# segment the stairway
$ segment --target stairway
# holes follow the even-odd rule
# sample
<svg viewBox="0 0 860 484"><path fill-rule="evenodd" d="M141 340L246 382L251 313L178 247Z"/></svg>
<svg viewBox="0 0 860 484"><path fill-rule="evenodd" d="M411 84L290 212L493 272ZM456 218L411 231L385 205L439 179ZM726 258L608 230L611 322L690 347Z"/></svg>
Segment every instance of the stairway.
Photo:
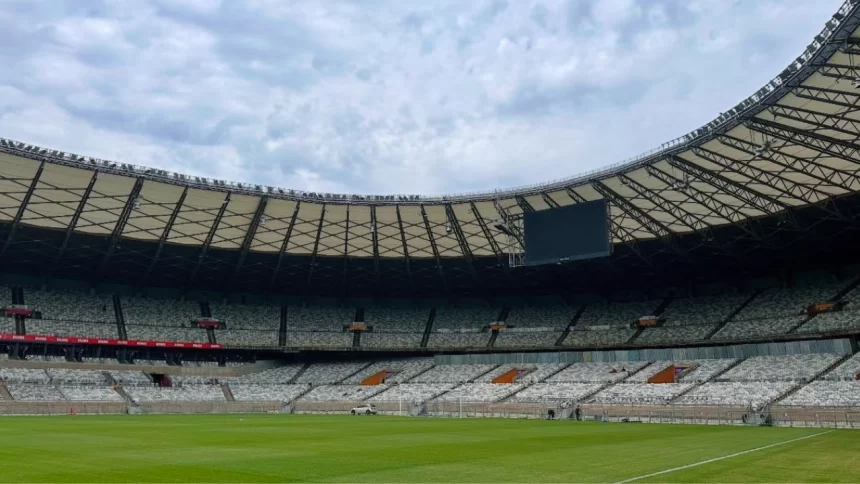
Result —
<svg viewBox="0 0 860 484"><path fill-rule="evenodd" d="M346 375L342 379L337 381L338 384L359 373L367 368L374 363L372 361L366 363L359 368L355 371Z"/></svg>
<svg viewBox="0 0 860 484"><path fill-rule="evenodd" d="M777 405L810 383L814 382L824 375L828 373L852 357L854 355L844 355L833 363L817 373L807 381L798 382L787 391L777 397L766 404L765 406Z"/></svg>
<svg viewBox="0 0 860 484"><path fill-rule="evenodd" d="M502 402L507 401L514 397L518 393L532 386L537 383L540 383L545 381L564 370L570 366L569 364L563 364L560 368L553 372L549 374L545 377L539 380L527 383L521 387L518 391L511 394L499 401ZM528 374L524 376L527 378Z"/></svg>
<svg viewBox="0 0 860 484"><path fill-rule="evenodd" d="M471 379L467 381L468 383L476 381L477 379L482 377L499 368L502 365L493 365L493 367L484 372L481 373L477 375Z"/></svg>
<svg viewBox="0 0 860 484"><path fill-rule="evenodd" d="M208 327L207 326L206 330L208 342L212 344L216 344L217 342L216 336L214 328Z"/></svg>
<svg viewBox="0 0 860 484"><path fill-rule="evenodd" d="M229 387L227 383L223 383L220 385L223 393L227 401L231 401L229 402L235 401L234 395Z"/></svg>
<svg viewBox="0 0 860 484"><path fill-rule="evenodd" d="M137 402L127 393L121 385L115 385L111 387L120 395L127 404L133 405L137 406Z"/></svg>
<svg viewBox="0 0 860 484"><path fill-rule="evenodd" d="M715 380L724 374L728 372L737 366L746 359L742 358L736 361L723 370L716 373L706 380L700 382L694 383L691 387L684 391L676 395L670 400L667 402L670 404L675 402L685 395L691 392L704 384Z"/></svg>
<svg viewBox="0 0 860 484"><path fill-rule="evenodd" d="M673 299L673 297L669 296L662 301L654 311L649 315L654 316L661 316L669 305ZM645 316L647 315L642 315Z"/></svg>
<svg viewBox="0 0 860 484"><path fill-rule="evenodd" d="M122 306L121 299L119 295L113 295L112 300L118 336L120 340L127 340L127 332L125 327L124 312Z"/></svg>
<svg viewBox="0 0 860 484"><path fill-rule="evenodd" d="M645 327L638 327L636 331L636 332L624 343L628 345L633 344L634 341L645 331Z"/></svg>
<svg viewBox="0 0 860 484"><path fill-rule="evenodd" d="M702 339L709 340L720 331L724 326L730 322L759 295L765 290L758 289L749 297L735 309L711 331Z"/></svg>
<svg viewBox="0 0 860 484"><path fill-rule="evenodd" d="M310 365L310 363L305 363L300 370L287 382L290 384L295 384L298 379L306 372Z"/></svg>
<svg viewBox="0 0 860 484"><path fill-rule="evenodd" d="M407 383L422 375L435 368L435 363L434 365L430 365L429 367L422 371L418 373L405 382L401 382L401 384L403 383Z"/></svg>
<svg viewBox="0 0 860 484"><path fill-rule="evenodd" d="M562 346L564 341L567 337L572 329L578 322L585 310L588 305L582 305L571 319L566 327L555 343L555 346Z"/></svg>
<svg viewBox="0 0 860 484"><path fill-rule="evenodd" d="M11 394L6 386L5 382L0 382L0 400L14 400L14 398Z"/></svg>
<svg viewBox="0 0 860 484"><path fill-rule="evenodd" d="M282 305L280 311L279 329L278 338L278 346L285 347L287 342L287 333L288 311L288 305Z"/></svg>
<svg viewBox="0 0 860 484"><path fill-rule="evenodd" d="M432 308L428 317L425 328L422 338L420 346L422 348L427 348L430 336L437 312L437 308Z"/></svg>
<svg viewBox="0 0 860 484"><path fill-rule="evenodd" d="M492 330L488 341L487 346L489 348L493 348L495 344L497 337L498 339L499 331L497 330Z"/></svg>

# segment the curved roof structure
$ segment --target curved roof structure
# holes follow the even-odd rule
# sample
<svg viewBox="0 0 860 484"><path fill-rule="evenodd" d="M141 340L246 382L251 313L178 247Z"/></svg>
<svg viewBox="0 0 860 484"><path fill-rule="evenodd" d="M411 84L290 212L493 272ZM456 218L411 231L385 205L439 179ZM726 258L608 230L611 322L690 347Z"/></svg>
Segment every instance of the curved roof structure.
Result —
<svg viewBox="0 0 860 484"><path fill-rule="evenodd" d="M202 261L210 249L239 251L238 271L248 253L277 255L278 267L286 256L380 259L439 260L453 258L503 257L507 252L520 250L492 227L498 219L516 217L524 212L604 198L609 201L613 243L635 247L640 242L657 239L670 243L680 236L698 233L704 243L712 242L711 229L734 225L739 238L761 239L749 221L775 215L782 223L796 224L795 210L808 206L828 217L845 218L829 201L860 190L860 67L860 1L848 0L798 59L763 88L707 125L639 157L598 171L545 184L483 193L434 197L403 195L368 196L324 194L207 179L59 152L4 139L0 140L0 222L10 226L0 257L13 242L19 226L62 231L61 253L73 233L107 238L106 261L123 239L157 244L156 260L165 246L194 247Z"/></svg>

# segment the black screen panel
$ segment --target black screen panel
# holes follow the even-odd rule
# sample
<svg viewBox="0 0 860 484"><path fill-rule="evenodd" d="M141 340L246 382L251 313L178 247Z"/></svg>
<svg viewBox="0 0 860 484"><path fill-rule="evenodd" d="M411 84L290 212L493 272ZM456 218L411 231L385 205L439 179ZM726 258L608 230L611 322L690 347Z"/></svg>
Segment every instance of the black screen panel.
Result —
<svg viewBox="0 0 860 484"><path fill-rule="evenodd" d="M608 214L606 200L603 199L551 209L524 213L524 221L525 265L538 265L558 262L609 256L611 251Z"/></svg>

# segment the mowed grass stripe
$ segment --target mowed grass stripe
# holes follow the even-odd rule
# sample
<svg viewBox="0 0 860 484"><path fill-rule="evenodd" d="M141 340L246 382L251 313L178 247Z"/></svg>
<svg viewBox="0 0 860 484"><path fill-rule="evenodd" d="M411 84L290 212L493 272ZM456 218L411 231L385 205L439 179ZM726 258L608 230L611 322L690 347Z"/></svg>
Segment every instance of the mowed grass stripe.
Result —
<svg viewBox="0 0 860 484"><path fill-rule="evenodd" d="M0 456L5 464L0 478L4 482L425 482L613 482L818 433L819 429L795 429L717 426L619 424L493 419L449 419L378 417L264 415L197 415L189 416L35 417L0 418ZM843 464L857 459L860 432L838 431L830 434L657 477L660 481L731 481L739 476L760 475L764 482L791 482L809 480L860 482L860 467L844 469ZM816 468L806 468L797 458L815 462ZM738 465L758 474L739 474ZM767 466L756 465L763 459Z"/></svg>

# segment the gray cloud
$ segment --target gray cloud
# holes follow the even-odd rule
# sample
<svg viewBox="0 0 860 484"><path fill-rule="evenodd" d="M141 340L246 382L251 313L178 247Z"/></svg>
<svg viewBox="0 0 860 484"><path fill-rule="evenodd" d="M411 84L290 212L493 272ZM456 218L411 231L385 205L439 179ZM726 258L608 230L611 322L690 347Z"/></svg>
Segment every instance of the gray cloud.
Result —
<svg viewBox="0 0 860 484"><path fill-rule="evenodd" d="M320 191L376 193L444 193L491 189L564 177L625 159L697 127L759 88L799 54L841 1L765 0L757 2L698 0L440 1L422 4L389 0L310 2L199 0L152 0L144 3L113 0L0 0L0 136L75 152L207 176Z"/></svg>

